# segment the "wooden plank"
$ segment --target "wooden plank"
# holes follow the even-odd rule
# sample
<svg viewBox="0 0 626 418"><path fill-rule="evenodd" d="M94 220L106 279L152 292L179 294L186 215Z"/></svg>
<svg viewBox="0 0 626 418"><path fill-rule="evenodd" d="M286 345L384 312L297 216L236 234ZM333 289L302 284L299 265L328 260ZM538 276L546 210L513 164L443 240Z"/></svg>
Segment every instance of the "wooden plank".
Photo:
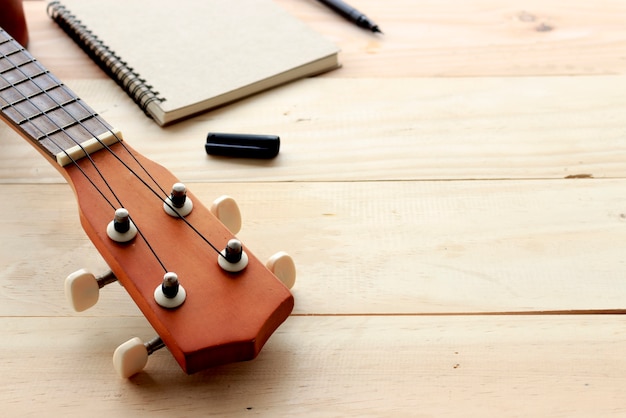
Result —
<svg viewBox="0 0 626 418"><path fill-rule="evenodd" d="M622 58L626 52L626 35L621 17L626 14L626 5L616 0L598 0L591 3L584 0L574 0L566 3L535 0L524 2L523 6L512 0L476 0L472 1L444 0L421 1L418 8L412 0L395 0L391 3L372 0L360 0L357 7L378 23L386 33L382 36L373 35L345 21L317 2L276 1L287 10L336 43L341 49L342 68L323 77L415 77L446 76L498 76L617 74L626 72L626 63ZM45 15L45 1L25 1L32 53L62 77L89 78L105 76Z"/></svg>
<svg viewBox="0 0 626 418"><path fill-rule="evenodd" d="M624 264L622 243L626 238L626 211L625 180L578 179L574 180L526 181L318 183L190 184L190 188L205 204L222 194L231 194L239 202L245 222L239 237L263 261L281 249L291 253L298 267L298 277L294 292L297 314L392 314L508 312L567 310L609 310L626 308L626 283L623 279ZM1 185L0 194L20 198L1 200L0 241L7 243L0 250L0 282L4 290L0 315L70 315L61 290L64 276L79 268L87 267L97 272L106 268L79 226L72 194L66 185ZM113 285L102 290L102 303L90 315L139 315L123 288Z"/></svg>
<svg viewBox="0 0 626 418"><path fill-rule="evenodd" d="M341 19L316 2L294 2L287 0L277 0L280 4L341 46L346 64L342 70L329 76L373 76L377 77L430 76L498 76L610 74L624 73L626 66L622 58L626 49L626 36L620 16L626 14L626 5L620 2L607 0L591 3L580 0L565 3L536 0L526 1L522 5L512 0L434 0L420 1L417 8L412 0L395 0L391 3L372 0L359 0L358 8L379 24L384 32L384 36L372 36L348 23L340 24Z"/></svg>
<svg viewBox="0 0 626 418"><path fill-rule="evenodd" d="M3 365L0 380L0 397L5 417L54 415L73 416L237 416L247 414L267 416L491 416L623 416L626 412L624 401L626 397L623 316L409 317L392 317L292 317L279 329L256 360L222 367L190 376L183 375L167 351L160 351L151 356L146 371L127 382L118 378L112 368L110 356L116 345L135 334L147 339L152 334L142 318L0 318L4 335L0 342L0 361Z"/></svg>
<svg viewBox="0 0 626 418"><path fill-rule="evenodd" d="M167 167L185 181L298 181L564 178L569 176L622 177L626 176L626 141L623 128L623 115L626 111L626 84L622 76L578 78L424 79L361 80L322 79L306 80L248 99L237 104L164 129L153 123L110 80L69 82L79 95L116 128L120 129L129 143L145 155ZM203 150L208 131L276 134L281 137L281 151L277 158L269 161L237 160L207 156ZM58 182L62 178L5 126L0 126L3 152L0 158L0 180L6 182Z"/></svg>

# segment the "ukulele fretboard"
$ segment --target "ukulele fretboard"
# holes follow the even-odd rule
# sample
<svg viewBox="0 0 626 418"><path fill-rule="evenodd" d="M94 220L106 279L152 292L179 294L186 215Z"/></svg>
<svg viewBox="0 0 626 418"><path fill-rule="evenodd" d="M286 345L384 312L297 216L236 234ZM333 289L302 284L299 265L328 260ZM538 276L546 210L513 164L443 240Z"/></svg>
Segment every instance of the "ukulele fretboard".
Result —
<svg viewBox="0 0 626 418"><path fill-rule="evenodd" d="M0 110L2 118L12 125L27 138L43 150L45 154L64 165L73 158L81 158L81 149L86 148L88 153L92 151L94 138L113 137L109 142L118 141L117 135L113 133L112 128L66 86L55 77L41 64L36 60L4 30L0 29ZM71 159L67 154L72 155Z"/></svg>

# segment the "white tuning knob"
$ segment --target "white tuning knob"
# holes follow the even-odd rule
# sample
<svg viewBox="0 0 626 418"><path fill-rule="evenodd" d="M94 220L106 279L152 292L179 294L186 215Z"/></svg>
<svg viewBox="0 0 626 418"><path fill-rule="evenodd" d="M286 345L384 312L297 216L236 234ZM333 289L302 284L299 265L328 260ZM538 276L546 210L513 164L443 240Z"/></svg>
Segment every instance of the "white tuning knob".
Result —
<svg viewBox="0 0 626 418"><path fill-rule="evenodd" d="M278 252L267 261L266 266L289 290L294 286L296 278L296 267L292 258L285 252Z"/></svg>
<svg viewBox="0 0 626 418"><path fill-rule="evenodd" d="M91 273L84 269L81 269L67 276L64 286L66 297L74 310L78 312L82 312L96 304L99 298L99 289L112 282L117 280L113 273L110 271L97 278Z"/></svg>
<svg viewBox="0 0 626 418"><path fill-rule="evenodd" d="M242 225L241 212L236 202L232 197L224 195L216 199L213 203L210 208L211 213L223 223L229 230L232 234L236 235L240 230Z"/></svg>
<svg viewBox="0 0 626 418"><path fill-rule="evenodd" d="M121 377L128 378L142 370L147 363L148 357L148 352L143 342L139 338L135 337L130 340L120 345L114 352L113 359L114 368Z"/></svg>
<svg viewBox="0 0 626 418"><path fill-rule="evenodd" d="M120 345L113 354L113 365L118 374L123 378L128 378L143 370L147 363L149 354L165 346L159 336L145 344L139 337L135 337Z"/></svg>

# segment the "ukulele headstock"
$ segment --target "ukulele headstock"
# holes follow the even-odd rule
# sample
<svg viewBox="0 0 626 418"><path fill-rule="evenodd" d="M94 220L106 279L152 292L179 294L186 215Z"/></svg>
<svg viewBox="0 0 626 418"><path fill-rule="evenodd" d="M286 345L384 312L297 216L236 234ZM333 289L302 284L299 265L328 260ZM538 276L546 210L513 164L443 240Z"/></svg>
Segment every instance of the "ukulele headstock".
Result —
<svg viewBox="0 0 626 418"><path fill-rule="evenodd" d="M185 372L192 373L220 364L253 359L273 332L292 312L294 300L288 289L273 273L280 270L270 261L269 268L260 262L245 245L239 244L234 235L213 213L221 210L233 219L232 211L237 205L231 200L223 198L213 212L204 206L191 192L187 192L167 170L135 153L128 145L112 144L108 153L104 150L65 168L66 176L76 192L82 226L117 278L127 291ZM160 200L151 184L174 185L167 199ZM117 210L104 202L123 202L123 211ZM149 172L151 176L138 179L136 173ZM177 194L186 195L182 202L177 202ZM179 289L168 297L174 287Z"/></svg>

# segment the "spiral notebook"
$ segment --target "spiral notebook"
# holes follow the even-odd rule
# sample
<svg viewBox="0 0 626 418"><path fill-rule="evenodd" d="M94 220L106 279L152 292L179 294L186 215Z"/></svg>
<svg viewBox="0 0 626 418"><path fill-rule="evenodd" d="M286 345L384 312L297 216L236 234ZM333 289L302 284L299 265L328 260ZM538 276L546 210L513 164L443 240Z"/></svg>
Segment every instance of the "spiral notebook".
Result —
<svg viewBox="0 0 626 418"><path fill-rule="evenodd" d="M338 47L269 0L181 0L174 2L151 0L62 0L48 3L48 15L111 77L117 82L142 109L160 125L165 125L297 79L322 73L338 67Z"/></svg>

